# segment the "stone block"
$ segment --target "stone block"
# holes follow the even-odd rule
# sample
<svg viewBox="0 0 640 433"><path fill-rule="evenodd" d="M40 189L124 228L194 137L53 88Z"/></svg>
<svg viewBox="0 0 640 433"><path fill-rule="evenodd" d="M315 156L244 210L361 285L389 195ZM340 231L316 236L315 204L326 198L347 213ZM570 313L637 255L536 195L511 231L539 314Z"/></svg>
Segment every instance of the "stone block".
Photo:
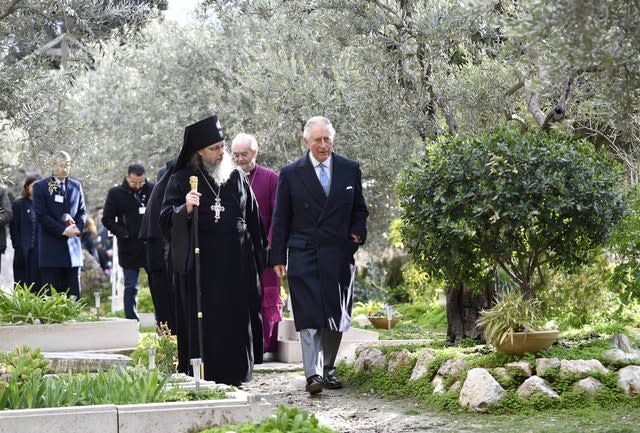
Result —
<svg viewBox="0 0 640 433"><path fill-rule="evenodd" d="M51 433L118 433L117 408L114 404L64 408L8 410L0 411L0 433L40 433L44 432Z"/></svg>
<svg viewBox="0 0 640 433"><path fill-rule="evenodd" d="M73 322L57 324L32 324L0 326L0 351L10 352L17 346L25 345L40 349L44 352L89 351L113 351L136 348L139 338L137 320L119 319L104 319L99 321L83 322Z"/></svg>

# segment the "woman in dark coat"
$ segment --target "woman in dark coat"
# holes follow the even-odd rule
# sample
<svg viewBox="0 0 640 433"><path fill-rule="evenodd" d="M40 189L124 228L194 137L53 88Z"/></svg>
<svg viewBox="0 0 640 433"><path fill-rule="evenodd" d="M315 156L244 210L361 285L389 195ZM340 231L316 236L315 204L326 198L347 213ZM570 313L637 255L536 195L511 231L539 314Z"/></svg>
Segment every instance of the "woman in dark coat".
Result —
<svg viewBox="0 0 640 433"><path fill-rule="evenodd" d="M16 284L21 283L27 285L31 285L31 290L37 292L41 287L38 260L38 249L36 231L36 222L32 199L32 186L34 182L40 179L40 175L31 175L26 177L20 196L15 200L12 207L13 213L13 218L10 224L10 233L11 239L14 249L13 270L14 274L14 281Z"/></svg>

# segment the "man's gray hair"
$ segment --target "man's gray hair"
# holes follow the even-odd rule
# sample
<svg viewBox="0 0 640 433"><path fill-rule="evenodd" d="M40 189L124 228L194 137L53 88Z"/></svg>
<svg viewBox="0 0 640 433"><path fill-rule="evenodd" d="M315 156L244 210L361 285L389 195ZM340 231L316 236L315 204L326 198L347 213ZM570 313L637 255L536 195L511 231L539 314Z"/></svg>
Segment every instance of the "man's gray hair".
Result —
<svg viewBox="0 0 640 433"><path fill-rule="evenodd" d="M50 161L51 165L55 164L57 161L62 159L66 161L71 161L71 156L66 151L58 150L51 156Z"/></svg>
<svg viewBox="0 0 640 433"><path fill-rule="evenodd" d="M244 133L239 133L233 138L232 142L232 146L237 143L240 142L249 142L250 148L252 150L258 150L258 146L257 141L255 136L250 134Z"/></svg>
<svg viewBox="0 0 640 433"><path fill-rule="evenodd" d="M335 130L331 123L331 122L328 118L321 116L315 116L308 119L305 125L303 133L303 138L308 139L311 134L311 128L316 125L320 124L328 126L332 141L335 136Z"/></svg>

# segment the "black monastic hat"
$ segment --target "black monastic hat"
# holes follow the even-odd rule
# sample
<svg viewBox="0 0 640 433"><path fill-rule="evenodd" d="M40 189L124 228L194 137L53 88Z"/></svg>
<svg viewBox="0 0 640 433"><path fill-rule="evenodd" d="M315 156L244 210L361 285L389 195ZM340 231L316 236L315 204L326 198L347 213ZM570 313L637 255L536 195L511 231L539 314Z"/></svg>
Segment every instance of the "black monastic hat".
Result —
<svg viewBox="0 0 640 433"><path fill-rule="evenodd" d="M188 126L185 129L182 149L181 150L176 163L175 170L185 167L192 156L197 150L202 149L208 146L221 141L225 139L221 125L217 115L213 115Z"/></svg>

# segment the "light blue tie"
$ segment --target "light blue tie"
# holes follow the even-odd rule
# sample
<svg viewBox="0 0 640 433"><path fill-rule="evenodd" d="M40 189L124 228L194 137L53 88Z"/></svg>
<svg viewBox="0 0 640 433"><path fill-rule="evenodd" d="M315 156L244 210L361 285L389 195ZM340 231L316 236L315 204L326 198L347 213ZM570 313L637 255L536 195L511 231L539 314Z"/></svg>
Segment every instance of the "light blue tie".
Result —
<svg viewBox="0 0 640 433"><path fill-rule="evenodd" d="M320 168L320 173L319 178L321 185L324 189L325 195L329 195L330 184L330 180L328 175L325 169L325 165L321 163L319 166Z"/></svg>

